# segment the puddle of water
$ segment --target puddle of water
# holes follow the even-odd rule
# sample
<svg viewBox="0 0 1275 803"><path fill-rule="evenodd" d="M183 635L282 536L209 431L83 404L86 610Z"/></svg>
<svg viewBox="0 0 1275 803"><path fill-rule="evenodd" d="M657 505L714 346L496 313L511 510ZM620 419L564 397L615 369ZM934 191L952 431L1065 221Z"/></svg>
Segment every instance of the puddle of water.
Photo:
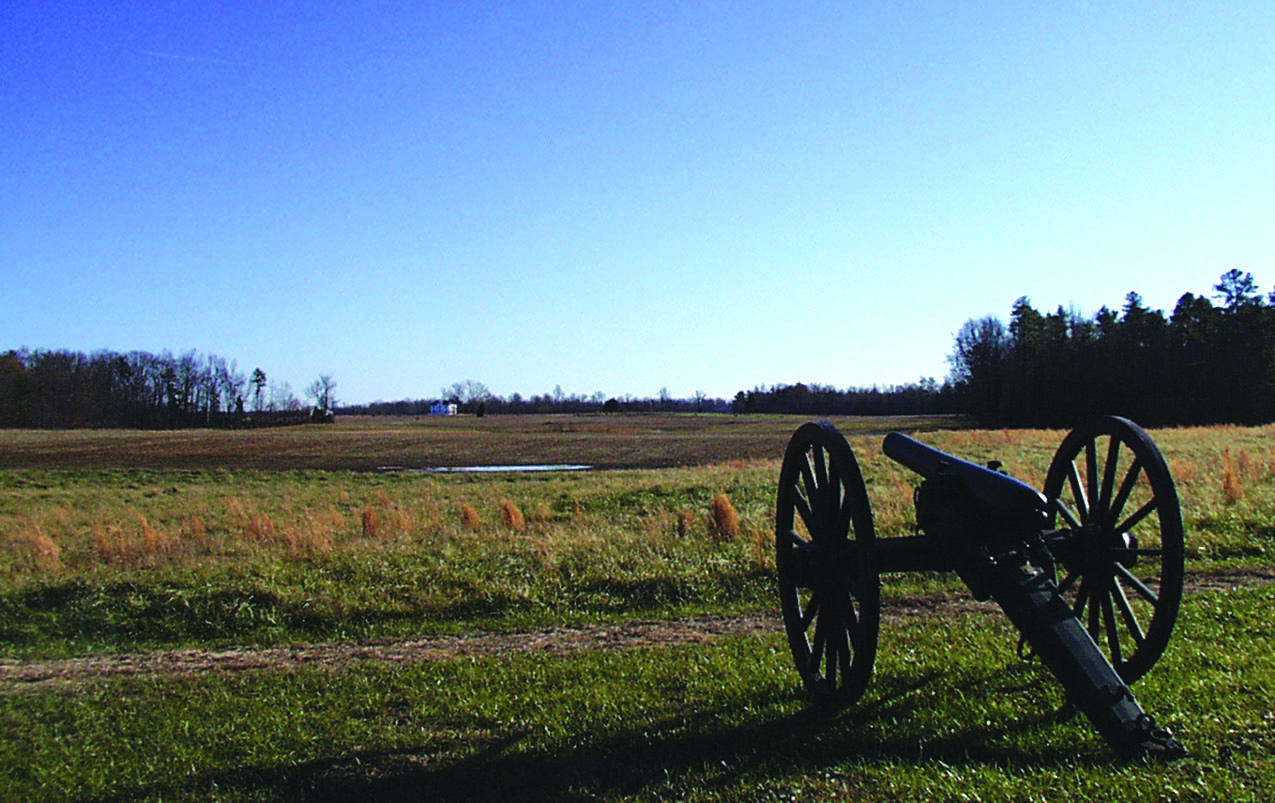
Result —
<svg viewBox="0 0 1275 803"><path fill-rule="evenodd" d="M592 465L574 464L552 464L536 465L494 465L451 467L436 467L412 468L401 466L381 466L376 469L382 472L407 473L498 473L583 471L592 469Z"/></svg>

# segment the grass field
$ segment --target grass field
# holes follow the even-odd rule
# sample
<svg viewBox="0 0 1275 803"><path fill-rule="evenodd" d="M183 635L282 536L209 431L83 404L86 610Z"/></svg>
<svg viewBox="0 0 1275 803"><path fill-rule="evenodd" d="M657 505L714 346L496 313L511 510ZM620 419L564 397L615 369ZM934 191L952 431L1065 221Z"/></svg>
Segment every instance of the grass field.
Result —
<svg viewBox="0 0 1275 803"><path fill-rule="evenodd" d="M1044 800L1066 795L1120 800L1265 799L1275 790L1271 555L1275 526L1275 428L1186 429L1153 433L1177 480L1187 530L1189 591L1169 654L1136 688L1142 702L1190 748L1191 757L1167 766L1119 762L1083 719L1060 719L1058 686L1039 665L1019 662L1015 636L994 606L965 602L959 582L943 574L888 577L876 678L862 701L838 715L812 710L801 692L775 611L772 533L778 457L799 419L710 416L345 420L334 426L255 432L3 432L0 442L0 799L374 799ZM930 431L938 420L839 420L862 463L880 537L912 534L912 476L880 455L881 432L900 427L947 451L977 460L996 459L1038 488L1063 432ZM425 474L375 469L580 462L610 469L558 474Z"/></svg>

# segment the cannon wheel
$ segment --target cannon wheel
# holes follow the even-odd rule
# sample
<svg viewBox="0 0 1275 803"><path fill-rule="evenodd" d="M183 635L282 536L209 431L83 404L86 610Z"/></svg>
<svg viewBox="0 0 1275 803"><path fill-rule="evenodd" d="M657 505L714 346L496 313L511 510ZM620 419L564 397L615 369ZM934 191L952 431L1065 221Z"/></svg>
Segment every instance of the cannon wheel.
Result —
<svg viewBox="0 0 1275 803"><path fill-rule="evenodd" d="M1050 503L1052 524L1059 532L1047 539L1054 561L1058 589L1126 684L1143 676L1165 651L1177 616L1183 589L1184 556L1183 527L1175 485L1164 458L1147 433L1127 419L1106 416L1071 432L1063 441L1051 464L1043 492Z"/></svg>
<svg viewBox="0 0 1275 803"><path fill-rule="evenodd" d="M863 694L871 677L878 636L880 612L879 581L873 550L875 535L866 490L857 461L843 436L829 423L808 423L797 429L787 448L780 474L776 519L776 554L782 612L792 654L807 689L821 699L840 704L851 704Z"/></svg>

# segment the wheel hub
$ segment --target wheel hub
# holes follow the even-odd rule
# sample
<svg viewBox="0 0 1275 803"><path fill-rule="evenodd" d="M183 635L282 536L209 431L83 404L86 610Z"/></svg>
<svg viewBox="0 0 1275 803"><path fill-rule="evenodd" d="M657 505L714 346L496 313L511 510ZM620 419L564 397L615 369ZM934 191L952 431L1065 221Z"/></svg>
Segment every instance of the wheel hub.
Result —
<svg viewBox="0 0 1275 803"><path fill-rule="evenodd" d="M1118 563L1128 568L1137 564L1137 556L1133 551L1137 546L1136 538L1128 533L1117 533L1110 527L1094 524L1088 524L1071 532L1071 546L1068 563L1069 567L1087 575L1100 571L1110 571L1113 564Z"/></svg>

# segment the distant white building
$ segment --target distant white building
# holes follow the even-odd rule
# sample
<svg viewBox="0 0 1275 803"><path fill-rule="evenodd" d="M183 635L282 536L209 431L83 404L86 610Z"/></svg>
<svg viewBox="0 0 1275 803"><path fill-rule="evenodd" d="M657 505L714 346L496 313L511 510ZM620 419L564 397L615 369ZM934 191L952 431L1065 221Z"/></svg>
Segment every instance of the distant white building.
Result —
<svg viewBox="0 0 1275 803"><path fill-rule="evenodd" d="M457 404L444 402L439 401L433 404L430 409L430 415L455 415L459 412Z"/></svg>

